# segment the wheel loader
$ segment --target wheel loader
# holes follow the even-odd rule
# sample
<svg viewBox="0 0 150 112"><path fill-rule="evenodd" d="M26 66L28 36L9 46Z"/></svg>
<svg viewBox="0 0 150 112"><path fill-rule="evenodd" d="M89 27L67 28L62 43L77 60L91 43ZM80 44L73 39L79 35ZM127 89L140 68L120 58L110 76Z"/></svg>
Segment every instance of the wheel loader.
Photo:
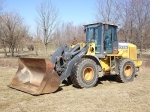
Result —
<svg viewBox="0 0 150 112"><path fill-rule="evenodd" d="M117 33L117 25L112 23L104 22L95 23L84 25L85 29L84 31L86 34L86 43L79 43L70 47L63 45L58 48L53 54L50 59L23 58L19 58L19 66L17 71L11 82L8 86L15 89L34 95L38 95L48 93L54 92L58 90L60 83L65 80L70 79L73 85L78 88L89 88L94 86L97 84L98 78L107 75L116 75L117 81L125 83L126 82L131 82L135 78L135 74L139 71L139 67L142 65L142 61L137 59L137 46L131 43L123 42L118 42Z"/></svg>

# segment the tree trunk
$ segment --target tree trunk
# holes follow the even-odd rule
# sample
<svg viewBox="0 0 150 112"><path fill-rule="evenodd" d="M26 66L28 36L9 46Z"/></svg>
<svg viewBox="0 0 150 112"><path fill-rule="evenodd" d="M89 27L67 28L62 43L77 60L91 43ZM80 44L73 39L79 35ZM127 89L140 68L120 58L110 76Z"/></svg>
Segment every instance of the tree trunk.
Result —
<svg viewBox="0 0 150 112"><path fill-rule="evenodd" d="M140 46L140 59L142 56L142 46Z"/></svg>
<svg viewBox="0 0 150 112"><path fill-rule="evenodd" d="M47 48L48 44L45 45L46 51L46 55L47 53Z"/></svg>
<svg viewBox="0 0 150 112"><path fill-rule="evenodd" d="M4 57L7 57L7 51L5 46L4 51Z"/></svg>
<svg viewBox="0 0 150 112"><path fill-rule="evenodd" d="M35 50L36 56L38 56L38 52L39 51Z"/></svg>
<svg viewBox="0 0 150 112"><path fill-rule="evenodd" d="M140 47L140 57L142 57L143 44L143 36L141 36Z"/></svg>
<svg viewBox="0 0 150 112"><path fill-rule="evenodd" d="M12 46L11 51L11 57L15 56L14 55L14 48Z"/></svg>
<svg viewBox="0 0 150 112"><path fill-rule="evenodd" d="M9 47L9 54L11 51L11 47Z"/></svg>
<svg viewBox="0 0 150 112"><path fill-rule="evenodd" d="M20 51L19 49L19 45L17 50L18 56Z"/></svg>
<svg viewBox="0 0 150 112"><path fill-rule="evenodd" d="M17 46L16 48L16 54L18 51Z"/></svg>

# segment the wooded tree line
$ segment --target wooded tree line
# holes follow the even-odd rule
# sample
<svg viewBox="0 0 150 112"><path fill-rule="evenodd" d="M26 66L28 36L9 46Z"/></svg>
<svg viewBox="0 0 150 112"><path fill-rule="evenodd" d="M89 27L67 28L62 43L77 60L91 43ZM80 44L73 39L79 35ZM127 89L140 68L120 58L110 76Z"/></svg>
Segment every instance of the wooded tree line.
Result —
<svg viewBox="0 0 150 112"><path fill-rule="evenodd" d="M118 34L119 40L120 40L133 43L137 45L140 50L141 55L143 47L145 49L150 48L150 40L149 42L150 36L150 0L123 0L125 1L117 0L97 0L96 5L95 17L97 21L110 21L119 24Z"/></svg>
<svg viewBox="0 0 150 112"><path fill-rule="evenodd" d="M23 19L19 13L12 11L14 12L10 11L4 12L3 9L4 7L3 6L5 2L5 0L0 0L0 44L2 49L3 47L5 56L7 56L7 52L12 52L11 53L11 56L14 56L14 52L16 48L16 52L19 52L19 48L22 48L23 49L25 43L29 40L28 27L25 23ZM9 48L9 51L7 51L6 47L7 48Z"/></svg>
<svg viewBox="0 0 150 112"><path fill-rule="evenodd" d="M11 56L14 56L14 49L16 48L17 53L19 49L19 48L23 48L24 43L26 43L27 39L28 36L29 38L28 31L28 27L23 24L23 20L19 14L12 12L8 12L3 14L0 16L0 36L1 44L4 50L5 54L5 56L7 56L7 52L6 48L8 47L9 48L9 52L11 52Z"/></svg>
<svg viewBox="0 0 150 112"><path fill-rule="evenodd" d="M38 56L38 48L41 44L45 46L46 52L47 54L47 48L49 44L53 44L57 47L58 47L63 44L69 44L67 45L78 43L76 42L84 42L85 41L85 37L84 28L82 23L78 25L74 25L73 22L63 22L60 15L59 8L54 5L51 1L47 0L43 1L39 4L38 4L36 9L37 13L36 19L35 21L37 24L35 29L32 34L30 30L29 31L30 27L26 25L24 19L20 14L13 11L14 12L3 11L4 7L5 0L0 0L0 43L5 52L5 56L7 56L7 52L6 48L10 48L9 52L11 52L11 56L13 56L15 51L19 52L19 50L21 50L26 46L32 44L31 48L33 46L36 53ZM145 49L150 48L150 40L149 42L150 34L150 0L123 0L125 1L117 0L95 0L93 22L98 22L105 21L109 22L116 23L119 25L118 32L118 36L120 41L124 41L133 43L137 45L140 49L141 55L143 47Z"/></svg>
<svg viewBox="0 0 150 112"><path fill-rule="evenodd" d="M57 46L59 46L63 44L69 44L67 45L76 44L79 42L85 42L85 36L84 29L83 25L80 25L76 26L72 24L74 23L70 22L67 22L69 23L62 23L59 28L58 28L54 34L53 39L52 37L52 42L53 40L55 44L56 43Z"/></svg>

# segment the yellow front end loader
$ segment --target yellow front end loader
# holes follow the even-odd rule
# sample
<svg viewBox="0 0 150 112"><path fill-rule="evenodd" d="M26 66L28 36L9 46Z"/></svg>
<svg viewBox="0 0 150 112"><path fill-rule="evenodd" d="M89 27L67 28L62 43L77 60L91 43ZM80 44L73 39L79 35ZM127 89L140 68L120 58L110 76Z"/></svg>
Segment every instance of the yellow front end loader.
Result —
<svg viewBox="0 0 150 112"><path fill-rule="evenodd" d="M139 67L142 65L142 61L137 60L137 49L136 45L130 43L122 42L118 42L117 33L117 25L108 23L100 22L102 23L96 23L92 24L84 25L86 34L86 43L79 43L75 45L72 45L71 49L66 45L61 46L55 51L50 60L48 59L23 58L19 58L19 66L15 76L14 77L11 82L8 86L15 89L34 95L38 95L48 93L54 92L58 89L61 82L69 78L75 87L82 88L89 88L95 86L99 77L106 75L117 75L116 80L120 82L128 82L133 81L134 77L135 77L135 73L139 71Z"/></svg>

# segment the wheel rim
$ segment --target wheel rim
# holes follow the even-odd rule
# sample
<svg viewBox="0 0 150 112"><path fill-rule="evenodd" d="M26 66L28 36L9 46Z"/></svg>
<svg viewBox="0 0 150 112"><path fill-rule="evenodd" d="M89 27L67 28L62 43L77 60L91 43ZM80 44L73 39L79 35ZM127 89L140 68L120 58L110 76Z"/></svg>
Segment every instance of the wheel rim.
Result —
<svg viewBox="0 0 150 112"><path fill-rule="evenodd" d="M86 82L90 82L94 77L94 71L92 67L86 67L83 71L83 75L82 73L83 78Z"/></svg>
<svg viewBox="0 0 150 112"><path fill-rule="evenodd" d="M131 77L132 73L133 69L132 71L132 66L128 65L126 65L124 69L124 73L127 78Z"/></svg>

